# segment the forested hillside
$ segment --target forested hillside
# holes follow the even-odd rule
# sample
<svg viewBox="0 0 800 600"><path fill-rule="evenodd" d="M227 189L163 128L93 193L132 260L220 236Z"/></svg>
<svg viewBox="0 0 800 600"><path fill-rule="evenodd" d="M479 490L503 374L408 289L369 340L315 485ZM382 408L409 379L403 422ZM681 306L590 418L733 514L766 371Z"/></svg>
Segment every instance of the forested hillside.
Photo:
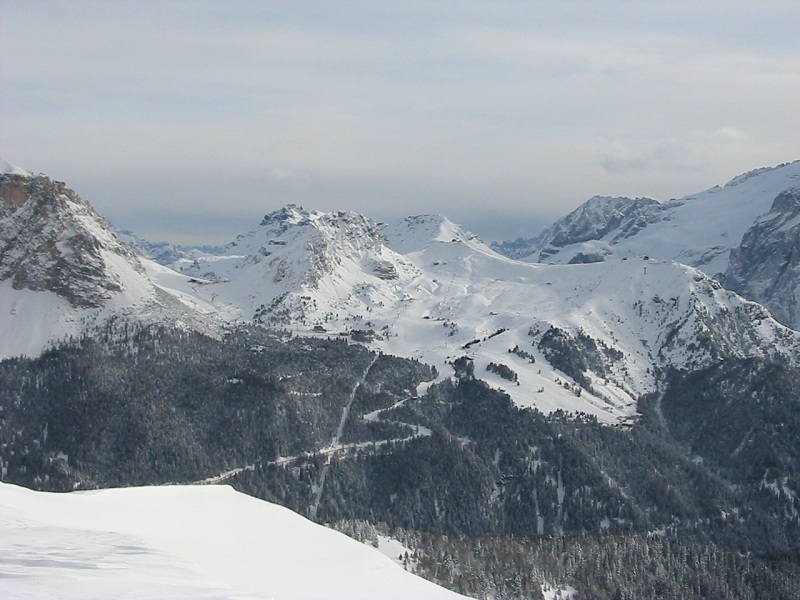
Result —
<svg viewBox="0 0 800 600"><path fill-rule="evenodd" d="M419 388L436 374L419 362L374 353L340 339L307 339L253 327L239 327L221 339L157 328L120 325L51 350L36 359L18 358L0 362L0 456L4 481L53 490L144 484L224 480L241 490L284 505L321 522L364 522L402 530L429 561L421 570L457 589L485 596L518 597L518 584L498 583L494 557L510 555L500 570L510 582L571 584L588 597L651 597L718 597L720 590L736 590L736 597L758 597L761 589L789 599L798 589L796 550L800 536L793 486L797 474L798 371L784 362L754 359L691 373L673 373L664 395L640 400L641 418L631 427L607 427L593 418L519 408L507 396L475 378L468 359L457 361L459 377ZM620 567L627 577L596 578L605 561ZM679 586L673 576L676 563L693 583ZM637 579L628 570L657 570ZM493 543L508 550L486 552ZM767 563L757 557L783 557ZM738 414L729 404L747 408Z"/></svg>

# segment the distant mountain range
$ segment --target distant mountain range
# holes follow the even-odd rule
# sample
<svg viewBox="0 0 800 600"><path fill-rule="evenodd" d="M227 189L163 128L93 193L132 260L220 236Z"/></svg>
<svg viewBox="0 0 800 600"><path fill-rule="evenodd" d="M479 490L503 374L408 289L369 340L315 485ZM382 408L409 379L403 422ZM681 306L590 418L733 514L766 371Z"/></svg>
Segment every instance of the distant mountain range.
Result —
<svg viewBox="0 0 800 600"><path fill-rule="evenodd" d="M114 232L97 212L64 184L6 164L0 177L0 358L0 463L2 479L47 489L221 479L318 520L343 521L347 530L362 530L361 520L456 536L633 535L632 546L646 548L653 535L757 555L788 552L800 545L797 478L800 473L800 334L795 328L800 161L739 176L725 186L664 204L649 199L594 198L535 238L489 246L445 217L423 214L384 224L353 212L318 212L287 204L222 248L189 248L147 243L130 232ZM597 573L582 578L556 567L536 577L596 591ZM516 591L506 577L491 586L498 598ZM643 595L645 587L631 588L614 575L614 590ZM727 579L713 590L748 588L745 581ZM677 582L673 597L714 597L688 594Z"/></svg>
<svg viewBox="0 0 800 600"><path fill-rule="evenodd" d="M594 197L535 237L492 244L493 249L504 255L529 262L560 264L595 262L642 256L678 262L695 267L725 283L731 289L768 307L780 321L795 328L800 326L796 289L798 284L794 254L799 225L794 218L798 212L797 198L800 194L800 160L771 168L760 168L736 177L725 185L663 203L650 199Z"/></svg>
<svg viewBox="0 0 800 600"><path fill-rule="evenodd" d="M705 228L721 239L732 239L743 227L742 207L759 212L751 193L759 189L759 201L800 174L800 163L739 177L725 188L661 206L653 201L593 199L540 236L539 260L546 256L558 264L541 265L502 257L452 221L430 214L379 225L361 214L308 212L293 204L265 216L259 225L216 252L172 248L156 254L161 263L135 254L90 206L64 185L45 178L11 173L2 176L5 210L0 226L6 245L0 261L6 292L1 296L13 318L5 321L5 355L23 352L33 354L50 342L122 314L210 331L224 323L251 322L286 328L301 334L352 337L376 350L425 361L446 376L454 359L466 355L482 378L510 394L520 406L533 406L548 413L557 409L585 412L607 422L623 422L635 415L637 398L658 388L658 374L674 368L701 368L724 356L741 358L782 353L795 357L798 335L774 322L761 307L742 300L700 271L674 259L692 256L705 266L726 264L730 250L704 242L698 232ZM599 349L591 366L567 368L546 345L553 338L566 345L586 344ZM576 255L602 257L579 266L568 264ZM40 306L47 305L59 318L42 320ZM513 375L490 370L488 365L504 364ZM38 331L38 335L15 335L19 331ZM725 214L722 225L710 216Z"/></svg>

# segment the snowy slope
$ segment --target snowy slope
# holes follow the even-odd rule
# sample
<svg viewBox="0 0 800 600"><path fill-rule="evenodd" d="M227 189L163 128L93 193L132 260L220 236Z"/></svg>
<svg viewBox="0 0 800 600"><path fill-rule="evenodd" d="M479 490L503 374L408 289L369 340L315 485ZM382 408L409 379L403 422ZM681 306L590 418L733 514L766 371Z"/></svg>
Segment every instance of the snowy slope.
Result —
<svg viewBox="0 0 800 600"><path fill-rule="evenodd" d="M636 259L581 265L537 265L503 258L448 219L421 215L382 226L380 231L365 217L348 213L308 213L292 206L266 217L260 228L240 237L225 255L176 265L184 271L184 283L179 286L174 273L149 271L158 283L231 319L252 319L289 328L302 335L357 335L375 350L418 359L437 368L442 378L453 375L452 361L464 355L472 359L476 376L508 392L518 404L549 412L560 409L591 414L606 423L624 422L635 414L637 398L655 389L660 370L703 367L724 356L751 356L778 352L795 353L797 336L774 322L763 309L723 289L700 271L673 262ZM552 337L551 326L563 332L571 353L593 352L593 363L568 374L554 366L544 345ZM507 367L516 375L516 381L487 370L490 363Z"/></svg>
<svg viewBox="0 0 800 600"><path fill-rule="evenodd" d="M532 240L503 243L495 246L500 251L506 250L529 261L565 264L579 254L622 258L648 256L664 260L674 260L696 267L713 276L727 269L730 250L738 246L744 234L759 216L769 211L776 196L786 189L800 185L800 160L776 167L757 169L734 178L723 187L716 186L703 192L662 203L647 199L635 199L594 197Z"/></svg>
<svg viewBox="0 0 800 600"><path fill-rule="evenodd" d="M129 248L113 235L102 216L64 184L42 176L35 176L10 165L0 177L0 315L0 358L22 354L35 356L53 342L81 334L113 318L128 317L146 322L181 323L206 328L169 294L153 284L140 261Z"/></svg>
<svg viewBox="0 0 800 600"><path fill-rule="evenodd" d="M0 578L3 598L105 599L110 598L320 599L407 599L464 598L404 571L379 551L305 519L287 509L244 495L224 486L179 486L117 489L63 494L38 492L0 482Z"/></svg>
<svg viewBox="0 0 800 600"><path fill-rule="evenodd" d="M25 177L32 177L32 174L18 166L15 165L5 160L0 160L0 175L8 174L24 176Z"/></svg>
<svg viewBox="0 0 800 600"><path fill-rule="evenodd" d="M266 216L258 228L240 236L219 255L209 254L181 260L171 265L174 270L203 283L194 291L197 297L213 306L229 320L240 319L282 324L290 321L319 326L325 318L341 310L350 315L368 313L374 305L395 303L402 299L402 287L417 275L413 266L401 256L384 245L376 224L360 214L345 212L326 213L309 212L290 204L281 210ZM156 273L152 273L158 283L163 282Z"/></svg>
<svg viewBox="0 0 800 600"><path fill-rule="evenodd" d="M459 225L440 215L419 215L407 217L389 224L381 224L381 234L386 244L393 250L403 255L418 251L435 242L449 242L469 247L480 252L490 251L488 247L476 236L465 230Z"/></svg>
<svg viewBox="0 0 800 600"><path fill-rule="evenodd" d="M669 260L633 258L640 244L666 249L664 228L635 228L603 262L568 265L533 264L502 257L452 221L427 214L380 225L359 214L348 212L309 212L292 204L265 217L257 228L240 236L220 253L196 252L167 267L136 256L110 232L101 217L64 185L41 176L2 174L0 238L6 246L0 266L0 311L8 316L0 322L0 356L38 353L53 340L83 332L111 318L122 316L170 325L210 328L210 322L254 322L290 329L301 335L348 336L383 352L414 358L435 366L442 378L454 375L453 361L464 356L472 360L475 375L508 392L518 404L550 412L559 409L590 414L607 423L625 422L636 414L637 398L656 389L659 374L671 369L701 368L723 358L781 353L796 357L797 335L776 323L760 306L745 301L695 269ZM738 178L725 188L675 202L658 218L690 230L669 235L670 242L692 239L691 225L699 227L711 218L708 208L726 203L744 209L757 190L776 189L799 174L800 162ZM656 205L650 200L637 209L638 219ZM743 219L731 218L719 227L726 232ZM583 219L589 230L601 222Z"/></svg>
<svg viewBox="0 0 800 600"><path fill-rule="evenodd" d="M711 363L718 351L734 356L755 355L786 348L794 354L798 337L772 320L760 306L747 302L720 287L699 271L671 262L635 260L572 266L529 265L500 258L491 252L476 252L457 244L435 242L418 252L406 256L427 274L407 290L410 300L370 319L377 331L388 326L384 340L375 344L387 353L416 357L450 374L446 361L465 354L474 360L476 375L507 391L519 405L534 406L546 412L562 409L593 414L608 423L634 414L636 398L656 388L656 369L700 367ZM591 376L593 393L584 389L578 398L572 379L550 366L537 345L551 326L576 334L581 333L622 354L606 361L604 377ZM485 370L490 362L505 364L518 374L519 386ZM535 363L508 351L518 347L533 356ZM702 346L702 339L713 340L714 350Z"/></svg>

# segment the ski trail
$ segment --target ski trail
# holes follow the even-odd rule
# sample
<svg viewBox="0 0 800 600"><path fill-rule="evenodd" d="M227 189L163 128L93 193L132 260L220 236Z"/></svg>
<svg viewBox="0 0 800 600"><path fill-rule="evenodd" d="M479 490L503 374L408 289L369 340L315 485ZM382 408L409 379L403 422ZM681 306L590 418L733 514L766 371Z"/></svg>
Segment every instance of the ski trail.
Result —
<svg viewBox="0 0 800 600"><path fill-rule="evenodd" d="M391 438L379 440L356 442L334 445L311 452L305 452L299 455L287 456L281 456L274 460L261 463L261 466L266 467L274 466L285 467L294 463L299 460L306 460L310 458L320 456L329 461L335 456L346 456L351 450L372 449L378 449L394 444L403 444L422 437L432 436L432 430L424 426L400 421L391 420L386 422L409 427L413 430L413 434L402 438ZM225 482L245 471L252 471L256 470L256 465L248 465L244 467L236 468L206 479L191 482L187 484L195 485L216 484ZM312 492L316 498L317 490L325 484L320 481L316 484L312 484ZM168 485L178 485L177 481ZM388 409L379 409L376 413ZM405 401L399 401L398 405Z"/></svg>
<svg viewBox="0 0 800 600"><path fill-rule="evenodd" d="M376 354L366 368L360 379L355 384L349 396L348 401L344 407L342 417L335 436L332 443L334 447L340 445L340 440L343 434L357 390L364 382L370 370L377 360L379 355Z"/></svg>
<svg viewBox="0 0 800 600"><path fill-rule="evenodd" d="M192 482L192 485L212 485L221 483L234 477L244 471L255 471L255 465L247 465L244 467L236 468L225 472L213 477L209 477L202 480Z"/></svg>
<svg viewBox="0 0 800 600"><path fill-rule="evenodd" d="M343 434L357 390L364 382L370 370L380 355L376 354L367 366L362 375L356 382L350 394L347 402L343 410L342 417L332 442L331 448L335 449L340 446L340 440ZM309 510L310 517L313 519L316 517L323 492L327 475L331 454L328 454L317 484L311 487L314 494L314 501Z"/></svg>
<svg viewBox="0 0 800 600"><path fill-rule="evenodd" d="M669 426L666 418L663 412L662 403L663 397L665 392L659 391L658 394L655 405L655 411L658 421L663 428L666 433L670 434Z"/></svg>
<svg viewBox="0 0 800 600"><path fill-rule="evenodd" d="M275 466L285 467L301 459L305 460L315 456L324 457L325 462L318 480L312 487L313 502L309 507L309 514L315 518L323 494L328 471L328 466L334 456L346 456L349 451L369 448L375 449L388 446L393 443L406 443L421 437L426 437L432 435L432 430L421 425L393 420L385 422L410 427L414 433L406 437L386 439L378 441L365 441L342 444L341 439L348 421L358 388L363 384L378 356L376 355L366 368L363 374L356 383L349 395L348 400L343 410L342 417L330 445L312 452L305 452L299 455L291 456L280 456L275 460L262 463L262 467ZM192 484L216 484L225 482L245 471L252 471L256 469L256 465L247 465L201 480L192 482ZM367 421L377 421L380 413L400 407L412 397L408 397L396 402L390 407L376 410L362 416Z"/></svg>

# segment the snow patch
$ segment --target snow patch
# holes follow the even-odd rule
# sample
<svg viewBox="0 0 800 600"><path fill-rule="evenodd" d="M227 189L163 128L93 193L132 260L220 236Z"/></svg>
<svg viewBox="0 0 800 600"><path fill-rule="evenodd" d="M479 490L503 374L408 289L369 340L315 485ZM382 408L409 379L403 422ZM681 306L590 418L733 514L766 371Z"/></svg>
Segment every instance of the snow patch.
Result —
<svg viewBox="0 0 800 600"><path fill-rule="evenodd" d="M29 172L9 162L4 160L0 160L0 174L4 175L6 174L17 175L25 177L32 177L33 175Z"/></svg>

